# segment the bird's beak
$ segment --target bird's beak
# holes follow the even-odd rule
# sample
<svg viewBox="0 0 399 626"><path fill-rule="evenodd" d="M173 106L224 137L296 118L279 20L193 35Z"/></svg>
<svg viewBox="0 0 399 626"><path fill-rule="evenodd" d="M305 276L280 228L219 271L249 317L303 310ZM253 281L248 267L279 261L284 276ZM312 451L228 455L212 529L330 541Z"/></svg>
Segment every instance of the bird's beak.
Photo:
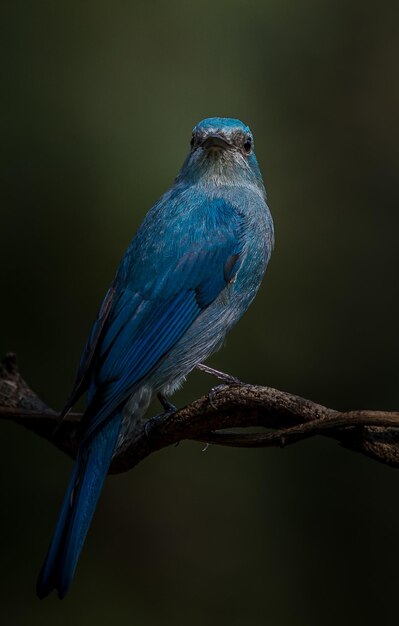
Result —
<svg viewBox="0 0 399 626"><path fill-rule="evenodd" d="M220 148L225 149L231 146L231 145L222 135L218 134L211 134L206 137L203 141L201 145L204 149L216 148Z"/></svg>

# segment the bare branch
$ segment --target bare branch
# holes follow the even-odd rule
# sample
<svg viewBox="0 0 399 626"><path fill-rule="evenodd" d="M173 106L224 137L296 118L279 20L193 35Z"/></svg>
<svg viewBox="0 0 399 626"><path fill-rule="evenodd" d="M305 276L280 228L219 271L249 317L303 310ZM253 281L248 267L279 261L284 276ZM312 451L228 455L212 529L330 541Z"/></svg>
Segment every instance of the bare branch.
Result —
<svg viewBox="0 0 399 626"><path fill-rule="evenodd" d="M268 387L241 384L232 378L233 384L220 386L212 393L212 397L204 396L172 414L165 415L154 420L137 422L131 442L112 460L111 473L127 471L153 452L186 439L227 446L255 448L254 447L286 446L320 434L334 439L347 448L360 452L381 462L399 468L399 412L363 411L340 412L294 395ZM56 412L49 408L29 387L22 378L17 367L15 355L7 354L0 366L0 418L20 424L49 441L74 459L79 443L78 427L81 415L74 413L68 414L61 423ZM226 428L246 428L250 427L273 429L273 432L244 433L240 432L225 432ZM202 370L208 373L214 372L205 366L201 366Z"/></svg>

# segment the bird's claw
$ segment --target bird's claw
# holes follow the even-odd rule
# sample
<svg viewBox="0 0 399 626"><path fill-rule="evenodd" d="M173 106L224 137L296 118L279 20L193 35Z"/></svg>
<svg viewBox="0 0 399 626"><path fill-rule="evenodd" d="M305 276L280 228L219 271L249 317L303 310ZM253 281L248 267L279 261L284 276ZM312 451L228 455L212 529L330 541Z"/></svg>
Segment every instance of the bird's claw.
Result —
<svg viewBox="0 0 399 626"><path fill-rule="evenodd" d="M215 399L218 393L225 389L230 385L227 384L220 384L210 389L208 393L208 401L212 408L216 410L218 408L215 402Z"/></svg>
<svg viewBox="0 0 399 626"><path fill-rule="evenodd" d="M170 404L170 409L163 412L150 418L145 422L144 429L145 435L150 439L152 429L156 423L165 420L169 416L175 413L177 409L174 405Z"/></svg>
<svg viewBox="0 0 399 626"><path fill-rule="evenodd" d="M201 364L197 367L206 373L213 375L219 379L223 381L223 383L213 387L208 393L208 399L209 403L214 409L218 408L214 401L217 394L224 389L231 386L246 386L246 383L245 383L236 377L229 374L224 373L204 365Z"/></svg>

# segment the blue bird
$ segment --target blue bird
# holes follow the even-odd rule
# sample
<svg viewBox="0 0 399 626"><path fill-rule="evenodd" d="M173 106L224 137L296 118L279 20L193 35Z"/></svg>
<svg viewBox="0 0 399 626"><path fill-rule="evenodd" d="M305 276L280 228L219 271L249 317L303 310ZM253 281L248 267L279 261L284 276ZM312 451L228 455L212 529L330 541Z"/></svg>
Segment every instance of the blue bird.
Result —
<svg viewBox="0 0 399 626"><path fill-rule="evenodd" d="M161 399L170 395L181 385L188 373L220 347L226 335L241 317L255 297L272 251L274 236L272 219L266 201L266 194L254 151L254 141L250 128L237 119L209 118L200 122L193 130L189 154L172 186L149 211L122 259L114 280L105 296L81 357L74 389L62 414L65 415L83 393L87 393L87 408L80 424L81 439L76 461L46 558L37 583L37 595L42 598L55 589L61 599L68 592L92 517L113 456L127 443L135 421L143 417L154 395L159 394Z"/></svg>

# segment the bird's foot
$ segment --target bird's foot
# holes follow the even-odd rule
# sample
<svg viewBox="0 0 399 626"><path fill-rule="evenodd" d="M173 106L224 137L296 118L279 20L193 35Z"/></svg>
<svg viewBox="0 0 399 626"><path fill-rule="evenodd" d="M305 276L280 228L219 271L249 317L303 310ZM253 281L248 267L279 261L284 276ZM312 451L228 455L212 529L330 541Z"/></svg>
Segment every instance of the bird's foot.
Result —
<svg viewBox="0 0 399 626"><path fill-rule="evenodd" d="M169 415L169 413L165 412L151 417L146 420L144 427L144 431L147 438L150 438L152 429L167 415Z"/></svg>
<svg viewBox="0 0 399 626"><path fill-rule="evenodd" d="M226 384L222 384L212 387L209 391L207 397L209 403L213 409L218 409L217 405L215 401L217 394L229 387L229 385L225 383Z"/></svg>
<svg viewBox="0 0 399 626"><path fill-rule="evenodd" d="M168 401L164 395L158 392L157 396L162 405L165 410L161 413L148 419L145 424L144 429L146 436L149 438L152 429L155 425L169 416L173 414L177 411L177 407Z"/></svg>
<svg viewBox="0 0 399 626"><path fill-rule="evenodd" d="M223 381L222 384L213 387L208 393L208 400L210 404L214 409L218 408L215 403L215 399L218 393L227 387L232 386L246 386L246 383L242 381L236 377L231 375L209 367L203 364L199 364L196 368Z"/></svg>

